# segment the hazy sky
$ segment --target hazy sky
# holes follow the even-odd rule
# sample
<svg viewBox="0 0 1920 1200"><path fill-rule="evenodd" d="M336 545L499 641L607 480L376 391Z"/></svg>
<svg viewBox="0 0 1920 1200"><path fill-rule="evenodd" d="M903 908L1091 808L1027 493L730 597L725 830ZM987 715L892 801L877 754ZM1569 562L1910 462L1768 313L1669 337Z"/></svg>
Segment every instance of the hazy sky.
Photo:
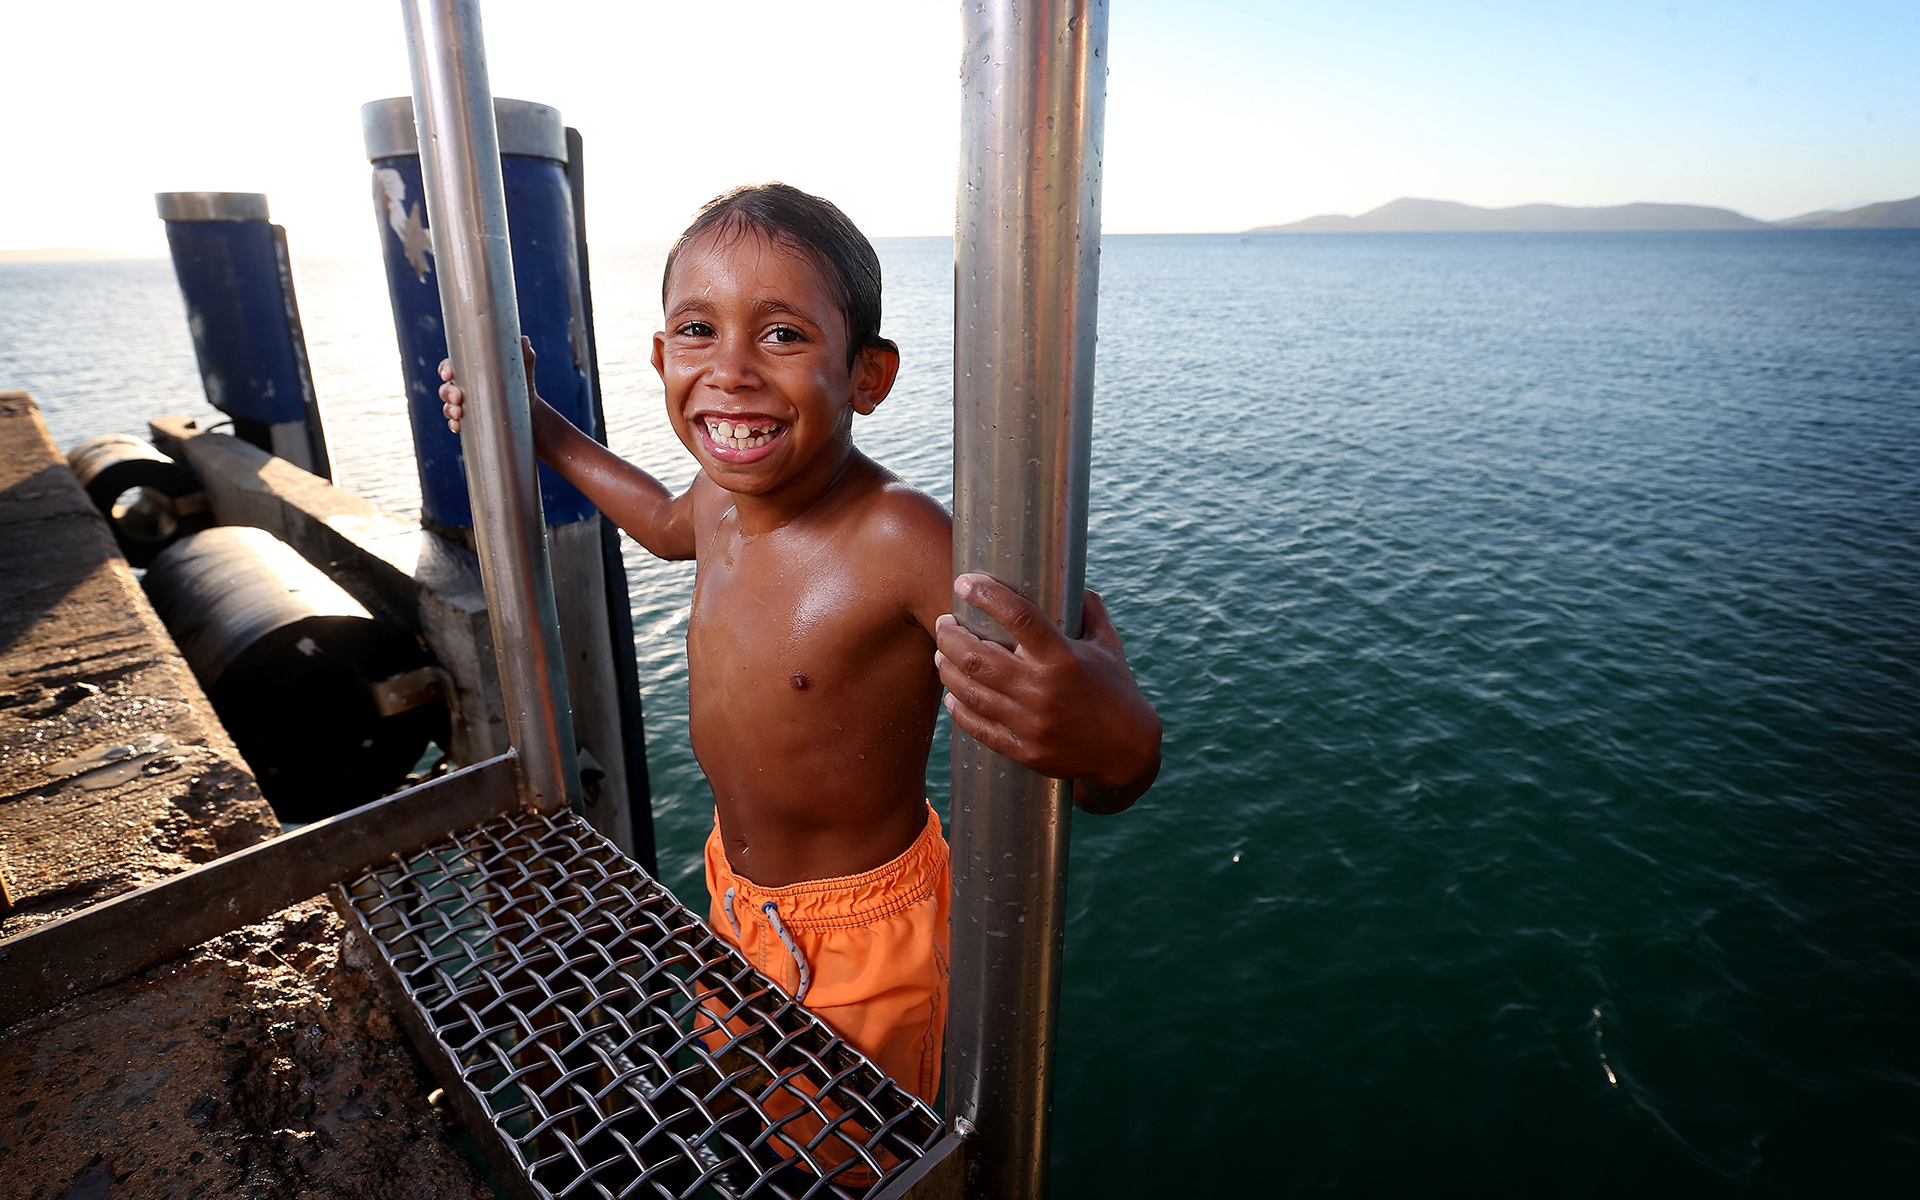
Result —
<svg viewBox="0 0 1920 1200"><path fill-rule="evenodd" d="M1406 194L1496 206L1538 201L1594 205L1644 200L1722 205L1769 220L1823 207L1920 195L1920 3L1353 3L1113 2L1104 219L1109 232L1232 230L1327 212L1360 212ZM779 178L835 199L872 236L950 232L957 142L958 2L917 0L685 3L488 0L483 6L495 94L552 103L587 139L591 236L599 244L669 240L705 198L739 181ZM375 252L358 105L409 90L398 0L195 0L166 4L108 2L9 6L0 249L61 244L157 252L165 246L150 194L166 190L265 191L298 253Z"/></svg>

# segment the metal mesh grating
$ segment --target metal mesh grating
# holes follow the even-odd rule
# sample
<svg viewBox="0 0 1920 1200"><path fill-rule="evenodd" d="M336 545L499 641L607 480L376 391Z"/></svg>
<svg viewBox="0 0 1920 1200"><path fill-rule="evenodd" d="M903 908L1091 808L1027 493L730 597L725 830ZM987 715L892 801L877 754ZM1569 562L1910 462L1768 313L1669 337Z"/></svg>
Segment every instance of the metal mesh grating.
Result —
<svg viewBox="0 0 1920 1200"><path fill-rule="evenodd" d="M575 817L524 812L496 820L372 869L336 890L336 903L383 958L392 1000L511 1193L536 1197L854 1197L881 1193L936 1147L943 1134L938 1117L767 980L617 849Z"/></svg>

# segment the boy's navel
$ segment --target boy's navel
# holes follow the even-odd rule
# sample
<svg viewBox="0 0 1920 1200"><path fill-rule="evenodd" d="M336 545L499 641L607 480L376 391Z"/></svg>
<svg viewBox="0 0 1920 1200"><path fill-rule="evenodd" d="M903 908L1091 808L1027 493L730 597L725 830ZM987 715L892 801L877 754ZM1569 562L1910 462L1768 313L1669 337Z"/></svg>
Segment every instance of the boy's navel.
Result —
<svg viewBox="0 0 1920 1200"><path fill-rule="evenodd" d="M797 691L804 691L808 689L810 685L810 681L806 675L801 673L794 673L790 678L791 686Z"/></svg>

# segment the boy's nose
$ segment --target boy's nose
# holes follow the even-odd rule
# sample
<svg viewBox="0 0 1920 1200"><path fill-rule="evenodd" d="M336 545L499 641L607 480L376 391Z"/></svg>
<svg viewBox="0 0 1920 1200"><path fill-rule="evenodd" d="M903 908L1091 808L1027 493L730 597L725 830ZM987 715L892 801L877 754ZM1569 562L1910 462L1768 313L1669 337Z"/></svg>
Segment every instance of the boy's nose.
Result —
<svg viewBox="0 0 1920 1200"><path fill-rule="evenodd" d="M720 341L710 362L709 381L713 386L730 391L757 386L759 379L752 358L751 347L740 340L728 338Z"/></svg>

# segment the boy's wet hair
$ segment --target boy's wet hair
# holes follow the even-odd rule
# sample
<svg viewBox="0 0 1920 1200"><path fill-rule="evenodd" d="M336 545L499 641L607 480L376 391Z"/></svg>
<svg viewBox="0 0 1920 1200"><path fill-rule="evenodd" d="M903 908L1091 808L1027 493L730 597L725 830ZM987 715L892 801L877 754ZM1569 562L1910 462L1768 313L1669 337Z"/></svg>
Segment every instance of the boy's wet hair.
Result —
<svg viewBox="0 0 1920 1200"><path fill-rule="evenodd" d="M671 247L663 274L663 305L674 264L682 250L697 237L710 231L735 234L757 233L802 253L835 289L849 333L849 367L857 360L861 349L872 348L898 353L894 342L879 335L882 310L882 276L879 260L870 242L835 204L781 182L737 186L709 201Z"/></svg>

